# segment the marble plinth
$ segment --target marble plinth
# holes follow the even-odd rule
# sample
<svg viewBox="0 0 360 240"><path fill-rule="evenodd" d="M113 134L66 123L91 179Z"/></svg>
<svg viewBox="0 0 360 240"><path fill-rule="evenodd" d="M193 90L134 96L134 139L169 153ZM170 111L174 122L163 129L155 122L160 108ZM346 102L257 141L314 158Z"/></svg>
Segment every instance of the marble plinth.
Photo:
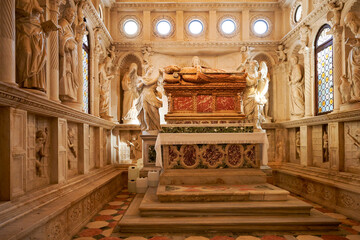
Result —
<svg viewBox="0 0 360 240"><path fill-rule="evenodd" d="M156 194L160 202L218 202L241 201L276 201L287 200L289 193L288 191L281 189L269 184L253 184L249 185L159 185Z"/></svg>

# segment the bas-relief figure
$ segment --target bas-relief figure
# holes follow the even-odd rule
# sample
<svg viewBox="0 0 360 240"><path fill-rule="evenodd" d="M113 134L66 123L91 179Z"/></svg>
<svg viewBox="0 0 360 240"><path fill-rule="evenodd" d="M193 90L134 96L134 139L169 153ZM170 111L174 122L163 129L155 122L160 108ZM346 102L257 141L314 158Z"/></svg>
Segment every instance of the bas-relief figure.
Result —
<svg viewBox="0 0 360 240"><path fill-rule="evenodd" d="M16 0L16 72L17 70L16 81L20 87L36 89L46 92L45 66L46 56L46 48L45 43L48 32L43 26L44 22L44 17L43 15L44 11L39 4L37 0Z"/></svg>
<svg viewBox="0 0 360 240"><path fill-rule="evenodd" d="M300 159L301 152L300 149L301 151L300 136L300 131L296 131L295 138L296 154L296 158Z"/></svg>
<svg viewBox="0 0 360 240"><path fill-rule="evenodd" d="M351 46L351 49L348 56L348 60L347 77L351 86L350 95L350 102L356 102L360 101L360 18L353 12L349 12L345 17L344 21L346 26L350 28L355 37L355 38L347 40L347 44Z"/></svg>
<svg viewBox="0 0 360 240"><path fill-rule="evenodd" d="M159 83L162 82L163 74L163 69L159 69L159 71L156 76L157 77L152 77L153 70L153 66L150 66L146 74L141 78L139 78L140 82L138 83L136 87L139 93L139 97L136 103L136 108L138 112L138 119L140 123L141 129L143 131L161 130L160 121L159 108L162 107L162 101L160 100L162 97L161 93L156 89Z"/></svg>
<svg viewBox="0 0 360 240"><path fill-rule="evenodd" d="M46 130L39 130L36 132L35 147L36 158L35 163L36 176L41 177L46 177L46 171L44 165L44 157L46 157L45 152L45 147L47 139L47 128L44 129Z"/></svg>
<svg viewBox="0 0 360 240"><path fill-rule="evenodd" d="M350 93L351 91L351 84L346 76L345 75L341 77L341 83L339 87L339 89L341 96L342 103L348 103L351 97Z"/></svg>
<svg viewBox="0 0 360 240"><path fill-rule="evenodd" d="M323 147L323 162L328 162L329 160L329 156L328 141L328 135L327 131L324 131L323 134L323 144L322 149Z"/></svg>
<svg viewBox="0 0 360 240"><path fill-rule="evenodd" d="M137 159L141 158L142 154L142 146L141 142L137 141L139 140L137 135L131 135L131 139L127 141L127 143L130 147L131 154L130 155L130 159Z"/></svg>
<svg viewBox="0 0 360 240"><path fill-rule="evenodd" d="M77 156L77 155L74 143L75 139L75 134L73 128L70 128L69 126L67 137L67 144L69 149L72 156L68 156L68 169L73 169L77 167L78 166L73 166L72 162L75 162L71 160L74 159L76 160Z"/></svg>
<svg viewBox="0 0 360 240"><path fill-rule="evenodd" d="M304 87L303 66L298 63L298 57L294 56L290 59L291 65L291 69L289 74L290 94L290 112L292 116L301 117L305 116L304 115L305 110L304 93Z"/></svg>
<svg viewBox="0 0 360 240"><path fill-rule="evenodd" d="M79 86L78 73L78 62L77 43L75 34L72 25L75 19L75 11L72 7L68 7L64 10L63 17L59 20L59 24L62 30L59 33L59 51L60 61L59 65L60 69L59 74L59 94L62 101L77 101L77 91Z"/></svg>
<svg viewBox="0 0 360 240"><path fill-rule="evenodd" d="M134 101L138 98L138 93L136 89L136 85L138 84L140 77L137 75L138 67L136 63L131 63L128 71L124 76L121 83L123 91L124 91L123 96L123 102L122 119L125 121L129 120L130 121L136 119L137 115L137 111L136 110Z"/></svg>
<svg viewBox="0 0 360 240"><path fill-rule="evenodd" d="M346 135L351 139L353 143L359 150L356 155L355 157L359 160L360 163L360 131L358 128L355 132L355 134L351 134L350 128L348 126L347 130Z"/></svg>

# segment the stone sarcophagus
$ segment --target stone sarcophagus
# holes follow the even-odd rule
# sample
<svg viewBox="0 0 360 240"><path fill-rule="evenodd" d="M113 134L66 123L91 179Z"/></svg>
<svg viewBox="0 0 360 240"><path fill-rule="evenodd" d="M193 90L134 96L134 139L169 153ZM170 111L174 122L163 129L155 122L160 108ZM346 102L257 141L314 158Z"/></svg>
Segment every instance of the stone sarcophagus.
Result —
<svg viewBox="0 0 360 240"><path fill-rule="evenodd" d="M246 73L242 72L226 72L221 70L211 69L200 66L192 67L176 68L172 66L165 68L164 77L164 89L168 99L168 112L165 116L167 123L176 123L176 121L205 120L243 120L245 116L242 111L242 95L246 85Z"/></svg>

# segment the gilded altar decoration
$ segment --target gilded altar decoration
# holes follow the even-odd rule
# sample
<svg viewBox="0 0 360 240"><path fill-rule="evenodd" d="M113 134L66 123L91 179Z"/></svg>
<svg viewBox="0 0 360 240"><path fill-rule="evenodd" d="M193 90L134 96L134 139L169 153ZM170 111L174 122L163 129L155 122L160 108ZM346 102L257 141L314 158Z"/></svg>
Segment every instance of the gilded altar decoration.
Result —
<svg viewBox="0 0 360 240"><path fill-rule="evenodd" d="M229 72L219 69L210 68L201 64L199 57L195 56L192 60L192 67L179 67L174 65L168 66L164 68L164 89L169 101L169 112L165 116L166 121L183 120L214 120L218 119L227 120L235 120L244 119L245 117L241 109L242 94L246 86L246 74L244 71L238 72Z"/></svg>

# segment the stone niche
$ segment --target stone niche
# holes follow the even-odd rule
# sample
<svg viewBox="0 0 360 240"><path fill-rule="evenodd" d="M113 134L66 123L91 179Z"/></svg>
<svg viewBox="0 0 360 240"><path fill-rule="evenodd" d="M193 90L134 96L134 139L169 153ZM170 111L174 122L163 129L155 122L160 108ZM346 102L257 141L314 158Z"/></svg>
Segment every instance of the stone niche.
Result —
<svg viewBox="0 0 360 240"><path fill-rule="evenodd" d="M49 118L42 117L32 114L28 114L27 123L27 129L28 133L27 140L28 144L27 151L27 161L26 186L26 190L28 191L42 187L50 184L50 169L51 161L50 163L51 155L50 157L51 137L51 126Z"/></svg>
<svg viewBox="0 0 360 240"><path fill-rule="evenodd" d="M355 121L353 122L345 122L344 134L345 134L344 138L345 144L345 159L344 157L345 163L345 171L355 173L360 173L360 121Z"/></svg>
<svg viewBox="0 0 360 240"><path fill-rule="evenodd" d="M67 177L69 178L78 175L79 172L78 168L79 160L79 142L78 135L79 137L78 130L78 124L70 122L68 122L67 127Z"/></svg>

